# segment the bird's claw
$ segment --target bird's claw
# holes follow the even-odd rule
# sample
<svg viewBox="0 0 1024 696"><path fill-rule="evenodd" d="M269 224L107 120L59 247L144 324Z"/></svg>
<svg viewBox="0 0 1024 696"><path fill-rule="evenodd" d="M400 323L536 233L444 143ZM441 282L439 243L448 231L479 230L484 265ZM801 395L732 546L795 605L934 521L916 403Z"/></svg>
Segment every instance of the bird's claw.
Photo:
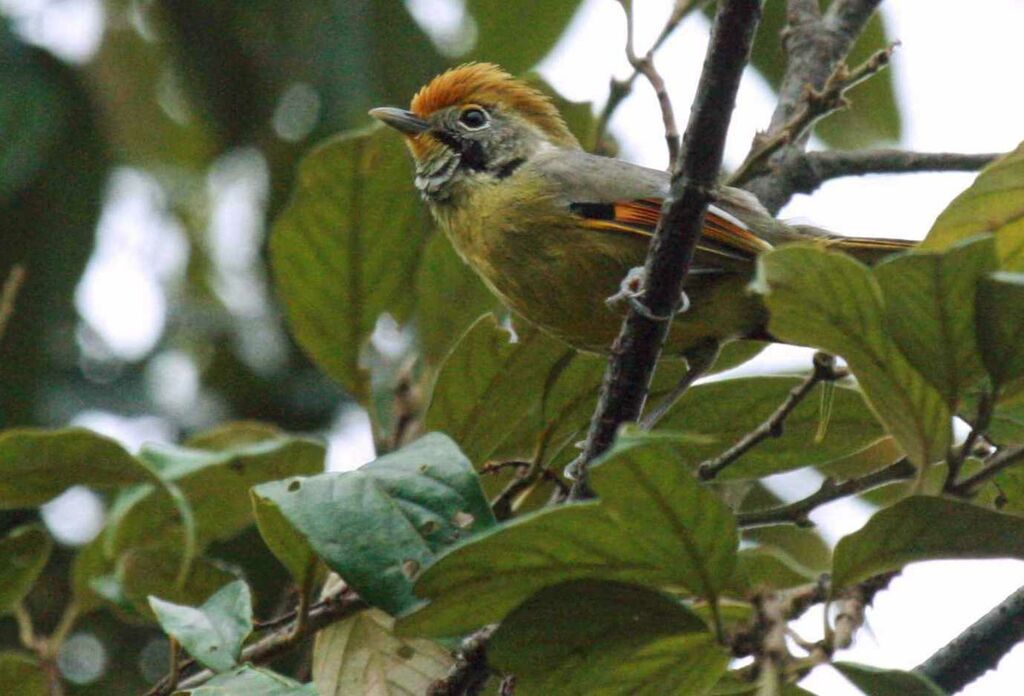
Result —
<svg viewBox="0 0 1024 696"><path fill-rule="evenodd" d="M652 312L640 299L644 292L645 276L645 269L641 267L635 267L630 269L622 281L618 292L606 298L605 302L609 307L613 307L624 301L639 314L652 321L663 322L671 320L674 315L686 312L690 307L690 300L685 291L681 292L679 309L667 316L658 315Z"/></svg>

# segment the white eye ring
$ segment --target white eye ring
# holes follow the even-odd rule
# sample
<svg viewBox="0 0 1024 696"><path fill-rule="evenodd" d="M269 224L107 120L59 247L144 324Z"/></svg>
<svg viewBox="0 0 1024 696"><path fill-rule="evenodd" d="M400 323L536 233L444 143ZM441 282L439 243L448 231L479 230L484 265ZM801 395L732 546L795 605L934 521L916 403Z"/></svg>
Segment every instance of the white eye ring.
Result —
<svg viewBox="0 0 1024 696"><path fill-rule="evenodd" d="M465 109L460 113L458 121L461 125L469 130L479 130L489 125L489 116L482 108L476 107L470 107Z"/></svg>

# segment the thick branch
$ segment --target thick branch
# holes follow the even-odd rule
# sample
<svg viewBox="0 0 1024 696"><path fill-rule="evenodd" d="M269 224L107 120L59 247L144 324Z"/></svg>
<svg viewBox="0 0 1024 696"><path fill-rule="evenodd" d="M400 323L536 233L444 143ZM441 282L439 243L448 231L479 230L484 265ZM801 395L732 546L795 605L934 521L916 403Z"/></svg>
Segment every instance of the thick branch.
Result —
<svg viewBox="0 0 1024 696"><path fill-rule="evenodd" d="M780 99L767 130L770 135L783 128L799 108L806 89L821 90L847 54L881 0L835 0L822 18L818 15L806 0L788 0L788 23L784 36L784 45L788 57L787 66L780 89ZM773 176L766 174L750 181L745 187L760 199L770 211L777 212L791 197L792 193L781 188ZM802 151L806 144L806 136L790 143L772 157L773 169L789 157Z"/></svg>
<svg viewBox="0 0 1024 696"><path fill-rule="evenodd" d="M678 308L684 279L689 268L721 165L726 134L743 68L747 63L760 12L759 0L724 0L719 5L700 81L683 142L681 162L673 173L673 180L645 264L646 288L640 300L646 311L631 309L615 342L598 403L576 472L578 480L573 492L576 497L590 497L586 482L586 466L609 447L620 424L637 420L645 401L653 372L672 317Z"/></svg>
<svg viewBox="0 0 1024 696"><path fill-rule="evenodd" d="M804 526L810 524L808 516L817 507L854 494L861 493L886 484L913 478L917 470L907 459L903 458L884 468L866 475L839 482L827 477L818 490L809 496L790 504L773 508L748 512L742 512L737 515L739 526L745 528L784 523L790 523Z"/></svg>
<svg viewBox="0 0 1024 696"><path fill-rule="evenodd" d="M455 663L446 677L434 683L428 691L428 696L458 696L477 693L485 684L491 673L491 669L486 658L486 650L491 637L497 629L497 624L483 628L466 638L463 642Z"/></svg>
<svg viewBox="0 0 1024 696"><path fill-rule="evenodd" d="M930 679L945 692L956 693L991 669L995 668L1000 659L1016 644L1024 639L1024 588L1020 588L914 670Z"/></svg>

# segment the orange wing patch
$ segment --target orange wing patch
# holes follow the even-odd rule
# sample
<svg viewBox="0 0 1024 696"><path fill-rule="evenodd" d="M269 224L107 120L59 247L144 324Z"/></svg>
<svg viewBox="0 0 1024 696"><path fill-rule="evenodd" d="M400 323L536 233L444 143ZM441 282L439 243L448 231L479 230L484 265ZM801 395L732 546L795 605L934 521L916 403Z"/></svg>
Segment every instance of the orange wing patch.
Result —
<svg viewBox="0 0 1024 696"><path fill-rule="evenodd" d="M769 243L710 209L705 217L705 223L699 248L709 252L727 256L741 260L750 259L772 248ZM624 232L649 236L653 234L660 217L662 201L654 197L629 201L621 201L609 205L608 214L602 217L585 219L584 224L589 227L602 230Z"/></svg>

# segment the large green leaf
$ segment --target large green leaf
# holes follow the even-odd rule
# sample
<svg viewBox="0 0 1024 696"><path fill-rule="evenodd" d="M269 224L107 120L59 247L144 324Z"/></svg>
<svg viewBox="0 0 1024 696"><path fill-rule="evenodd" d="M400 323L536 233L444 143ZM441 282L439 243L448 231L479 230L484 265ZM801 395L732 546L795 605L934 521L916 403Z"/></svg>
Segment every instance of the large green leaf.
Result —
<svg viewBox="0 0 1024 696"><path fill-rule="evenodd" d="M236 666L243 642L252 630L252 600L248 584L238 579L220 589L198 608L171 603L153 596L149 597L149 603L164 631L171 636L200 663L217 672L224 672Z"/></svg>
<svg viewBox="0 0 1024 696"><path fill-rule="evenodd" d="M453 654L436 643L421 639L401 639L393 634L394 619L380 610L368 609L318 632L313 652L312 679L320 696L347 696L351 694L378 694L382 696L399 696L428 693L431 685L446 675L454 663Z"/></svg>
<svg viewBox="0 0 1024 696"><path fill-rule="evenodd" d="M581 0L550 0L533 8L536 13L528 31L517 31L513 29L523 20L523 5L502 0L467 0L467 10L472 14L478 33L478 38L471 55L471 59L495 62L515 75L532 67L551 50L565 29Z"/></svg>
<svg viewBox="0 0 1024 696"><path fill-rule="evenodd" d="M287 519L274 499L264 492L267 486L273 491L281 492L281 487L272 483L253 487L250 492L254 516L261 536L267 546L274 555L286 568L300 587L305 585L311 573L316 573L318 569L318 561L312 547L306 539Z"/></svg>
<svg viewBox="0 0 1024 696"><path fill-rule="evenodd" d="M27 654L9 651L0 652L0 693L9 694L13 696L48 696L51 692L46 674L41 666L35 658Z"/></svg>
<svg viewBox="0 0 1024 696"><path fill-rule="evenodd" d="M38 525L26 525L13 530L0 540L0 615L5 614L28 594L49 558L52 547L52 541L44 529Z"/></svg>
<svg viewBox="0 0 1024 696"><path fill-rule="evenodd" d="M936 497L912 496L876 513L862 529L839 540L835 550L832 576L833 590L837 591L877 574L901 568L908 563L925 560L950 559L977 559L1007 557L1024 559L1024 517L1003 514L962 501Z"/></svg>
<svg viewBox="0 0 1024 696"><path fill-rule="evenodd" d="M835 390L827 425L820 438L822 415L818 389L787 417L781 437L769 439L722 472L722 478L753 478L797 468L824 463L860 449L881 436L882 430L856 390L839 385ZM724 451L762 423L775 411L791 389L803 381L793 377L747 377L702 384L691 388L658 427L683 431L705 438L687 448L684 454L691 466Z"/></svg>
<svg viewBox="0 0 1024 696"><path fill-rule="evenodd" d="M553 694L652 695L673 693L697 696L708 693L725 672L730 654L715 641L703 621L672 597L641 586L582 579L546 588L509 613L489 643L488 657L499 668L516 675L516 693L524 696Z"/></svg>
<svg viewBox="0 0 1024 696"><path fill-rule="evenodd" d="M880 290L869 269L847 255L802 245L790 245L762 255L759 259L756 289L764 295L771 314L769 330L780 338L839 354L847 360L867 400L882 422L916 464L922 467L945 457L951 439L951 414L941 397L907 361L884 328L884 310Z"/></svg>
<svg viewBox="0 0 1024 696"><path fill-rule="evenodd" d="M304 685L287 677L264 668L245 665L228 672L217 675L201 686L194 689L174 692L174 696L319 696L316 688L311 684Z"/></svg>
<svg viewBox="0 0 1024 696"><path fill-rule="evenodd" d="M985 366L995 382L1001 385L1024 376L1024 273L997 272L981 280L978 288L975 310L977 337Z"/></svg>
<svg viewBox="0 0 1024 696"><path fill-rule="evenodd" d="M394 614L413 603L411 578L441 549L459 539L491 527L496 523L469 462L450 439L440 434L431 434L354 472L272 482L256 487L255 494L272 500L295 529L307 539L314 551L367 601Z"/></svg>
<svg viewBox="0 0 1024 696"><path fill-rule="evenodd" d="M833 662L832 666L864 693L873 696L945 696L945 692L924 676L915 672L887 669L847 662Z"/></svg>
<svg viewBox="0 0 1024 696"><path fill-rule="evenodd" d="M274 223L270 244L272 270L292 329L299 343L324 371L364 403L369 396L367 376L360 366L360 354L381 313L388 312L403 322L413 309L415 294L408 286L431 228L425 208L413 191L411 162L400 137L388 129L378 128L336 137L318 146L302 160L292 200Z"/></svg>
<svg viewBox="0 0 1024 696"><path fill-rule="evenodd" d="M498 621L517 604L544 587L575 579L592 578L686 589L713 601L732 574L737 544L735 521L729 509L709 491L697 483L689 469L677 463L671 453L683 437L637 437L624 439L592 473L592 483L602 502L563 506L525 515L448 552L424 572L415 586L416 593L431 602L399 621L399 632L406 635L457 635L487 623Z"/></svg>
<svg viewBox="0 0 1024 696"><path fill-rule="evenodd" d="M884 295L885 325L904 356L930 384L938 390L951 410L983 372L974 331L974 301L978 280L996 268L994 240L990 235L958 244L941 253L911 253L890 257L876 267L875 275Z"/></svg>
<svg viewBox="0 0 1024 696"><path fill-rule="evenodd" d="M308 439L285 436L272 436L257 442L242 442L236 446L225 445L209 449L165 445L144 447L139 456L156 469L162 478L175 483L191 506L196 527L197 545L200 549L212 541L230 538L254 521L248 489L257 484L290 476L315 474L323 470L325 451L321 443ZM166 496L159 495L152 485L144 485L124 491L114 503L106 531L108 553L158 543L175 533L181 522L177 511Z"/></svg>
<svg viewBox="0 0 1024 696"><path fill-rule="evenodd" d="M929 250L943 250L957 241L990 231L996 235L996 247L1001 269L1024 272L1024 143L1017 149L987 166L968 189L955 198L939 216L921 246Z"/></svg>
<svg viewBox="0 0 1024 696"><path fill-rule="evenodd" d="M114 440L82 428L69 428L63 430L49 431L29 429L9 430L0 434L0 509L6 509L38 506L55 497L73 485L84 485L97 488L107 488L154 480L149 469Z"/></svg>

